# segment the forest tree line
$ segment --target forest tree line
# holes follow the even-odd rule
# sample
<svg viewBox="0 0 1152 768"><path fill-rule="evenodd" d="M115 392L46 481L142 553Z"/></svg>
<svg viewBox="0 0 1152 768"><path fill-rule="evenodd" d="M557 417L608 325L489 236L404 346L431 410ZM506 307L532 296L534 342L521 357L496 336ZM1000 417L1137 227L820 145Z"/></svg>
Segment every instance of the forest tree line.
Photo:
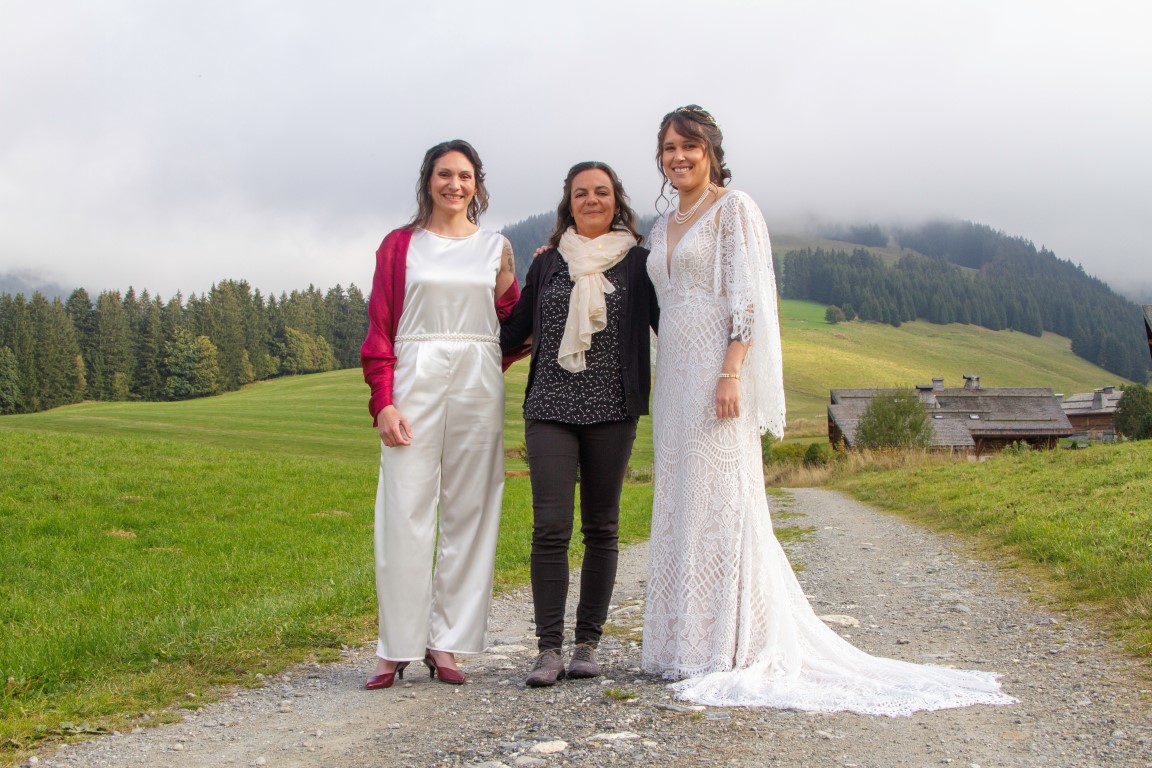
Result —
<svg viewBox="0 0 1152 768"><path fill-rule="evenodd" d="M93 300L85 289L76 289L66 300L46 298L43 294L0 294L0 413L28 413L86 400L179 400L236 390L246 384L283 375L317 372L359 365L359 351L367 329L366 299L356 285L336 286L323 292L311 286L306 290L265 297L244 281L224 280L201 295L191 294L185 302L179 293L166 301L145 291L103 291Z"/></svg>
<svg viewBox="0 0 1152 768"><path fill-rule="evenodd" d="M776 259L781 297L815 301L840 309L845 317L898 325L918 319L940 324L965 323L996 330L1010 329L1039 337L1045 330L1070 338L1073 353L1117 375L1142 383L1148 379L1147 347L1140 308L1076 266L1023 239L1010 237L984 226L967 223L939 222L893 232L890 241L902 248L902 254L891 267L877 254L862 248L843 250L808 249L789 251ZM867 227L868 244L875 243L876 232Z"/></svg>
<svg viewBox="0 0 1152 768"><path fill-rule="evenodd" d="M315 288L265 297L245 281L223 280L201 295L190 294L186 301L178 294L166 300L143 291L103 291L93 299L83 287L65 297L47 297L40 291L0 293L0 414L29 413L83 401L154 401L179 400L233 391L248 383L284 375L316 372L359 366L359 351L367 331L367 297L352 283L345 289L338 285L323 293ZM503 230L516 249L518 279L523 280L535 248L545 243L555 222L555 213L538 215Z"/></svg>
<svg viewBox="0 0 1152 768"><path fill-rule="evenodd" d="M0 293L0 414L33 412L86 400L179 400L231 391L256 380L357 366L367 326L366 298L354 284L265 296L244 281L224 280L201 295L173 296L166 301L145 291L104 291L93 299L84 288L75 290L65 299L34 293ZM803 249L775 257L781 297L814 301L837 308L833 317L899 324L918 319L936 323L968 323L996 330L1010 329L1037 336L1047 330L1071 338L1073 353L1127 379L1144 382L1149 372L1141 309L1078 267L1029 242L971 223L940 222L885 232L875 225L844 227L822 233L850 244L899 246L902 254L892 266L866 248L847 250ZM555 221L554 214L540 214L502 230L514 246L521 281L536 247L544 243ZM644 218L639 225L645 233L654 219Z"/></svg>

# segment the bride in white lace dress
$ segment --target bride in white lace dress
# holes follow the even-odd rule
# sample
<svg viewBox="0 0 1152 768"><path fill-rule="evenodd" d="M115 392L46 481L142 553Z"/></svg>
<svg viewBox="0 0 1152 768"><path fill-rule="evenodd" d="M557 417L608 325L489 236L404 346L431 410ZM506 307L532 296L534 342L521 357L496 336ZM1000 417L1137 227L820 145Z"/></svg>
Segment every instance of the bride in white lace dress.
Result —
<svg viewBox="0 0 1152 768"><path fill-rule="evenodd" d="M714 706L761 706L816 711L894 715L981 703L1004 704L1014 700L1000 691L995 675L872 657L842 639L815 615L773 533L764 486L760 437L765 430L783 436L784 395L775 285L767 231L760 211L748 195L724 187L731 175L725 165L719 127L710 114L693 104L666 115L660 127L658 161L667 181L678 191L678 207L658 221L650 236L648 270L660 301L661 319L653 399L655 488L642 662L644 670L674 680L678 698Z"/></svg>

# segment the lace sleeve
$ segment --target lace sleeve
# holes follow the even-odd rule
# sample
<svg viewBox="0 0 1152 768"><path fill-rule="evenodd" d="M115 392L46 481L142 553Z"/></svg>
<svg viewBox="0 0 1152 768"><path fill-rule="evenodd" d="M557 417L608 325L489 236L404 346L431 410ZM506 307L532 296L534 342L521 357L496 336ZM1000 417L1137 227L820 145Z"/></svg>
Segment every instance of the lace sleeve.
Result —
<svg viewBox="0 0 1152 768"><path fill-rule="evenodd" d="M769 237L761 212L749 196L735 190L721 207L717 243L721 284L727 297L730 320L730 338L749 344L743 370L746 397L755 410L761 433L770 432L777 437L783 437L785 422L785 401L783 383L782 356L776 290Z"/></svg>

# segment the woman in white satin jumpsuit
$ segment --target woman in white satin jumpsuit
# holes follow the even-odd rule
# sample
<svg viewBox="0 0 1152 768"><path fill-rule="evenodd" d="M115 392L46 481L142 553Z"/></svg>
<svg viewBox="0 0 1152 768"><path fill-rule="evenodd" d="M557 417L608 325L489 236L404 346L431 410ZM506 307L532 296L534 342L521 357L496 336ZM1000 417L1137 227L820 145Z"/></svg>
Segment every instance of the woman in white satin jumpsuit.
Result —
<svg viewBox="0 0 1152 768"><path fill-rule="evenodd" d="M383 445L375 513L375 554L379 623L376 670L365 686L370 689L391 687L410 662L423 660L432 676L452 685L464 682L454 656L484 650L504 478L503 455L504 390L497 314L510 310L518 297L511 247L501 234L479 228L477 221L488 204L482 165L473 147L459 139L437 145L426 153L417 189L419 209L412 223L389 234L380 248L369 306L369 330L361 354L365 378L372 388L370 407Z"/></svg>

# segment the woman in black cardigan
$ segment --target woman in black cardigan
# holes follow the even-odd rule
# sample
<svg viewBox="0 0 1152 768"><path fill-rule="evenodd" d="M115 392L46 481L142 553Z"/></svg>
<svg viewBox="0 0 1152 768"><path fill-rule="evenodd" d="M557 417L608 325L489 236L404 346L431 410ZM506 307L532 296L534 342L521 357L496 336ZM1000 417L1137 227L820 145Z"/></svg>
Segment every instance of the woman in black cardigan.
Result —
<svg viewBox="0 0 1152 768"><path fill-rule="evenodd" d="M617 175L607 164L583 161L568 172L549 248L533 260L518 304L501 328L501 345L506 354L516 351L531 337L532 355L524 405L526 445L532 485L534 518L531 571L539 655L526 683L531 686L548 686L565 677L593 677L599 674L596 651L611 598L617 566L619 503L639 416L648 413L650 378L649 328L658 328L658 304L646 270L647 250L639 246L634 214ZM566 671L561 654L568 583L568 550L573 528L575 487L579 476L583 556L574 650Z"/></svg>

